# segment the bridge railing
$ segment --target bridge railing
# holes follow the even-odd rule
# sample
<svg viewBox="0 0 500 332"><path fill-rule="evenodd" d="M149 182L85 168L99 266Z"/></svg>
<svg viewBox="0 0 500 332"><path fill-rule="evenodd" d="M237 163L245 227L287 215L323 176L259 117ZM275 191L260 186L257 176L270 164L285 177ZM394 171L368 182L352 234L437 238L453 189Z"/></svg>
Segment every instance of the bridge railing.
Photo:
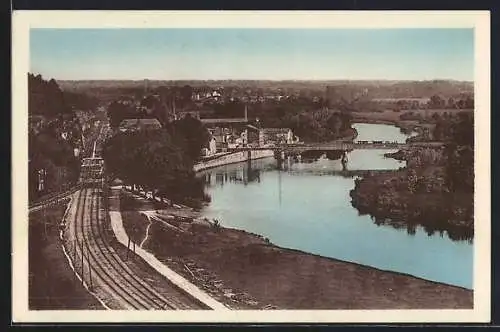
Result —
<svg viewBox="0 0 500 332"><path fill-rule="evenodd" d="M232 152L254 150L272 150L277 151L296 150L302 150L313 149L317 150L326 149L330 150L334 149L343 150L350 150L356 148L384 148L391 149L389 148L418 147L439 147L443 145L443 142L404 142L382 141L359 141L355 142L337 141L339 142L318 143L288 144L277 144L272 146L260 147L240 147L227 149Z"/></svg>

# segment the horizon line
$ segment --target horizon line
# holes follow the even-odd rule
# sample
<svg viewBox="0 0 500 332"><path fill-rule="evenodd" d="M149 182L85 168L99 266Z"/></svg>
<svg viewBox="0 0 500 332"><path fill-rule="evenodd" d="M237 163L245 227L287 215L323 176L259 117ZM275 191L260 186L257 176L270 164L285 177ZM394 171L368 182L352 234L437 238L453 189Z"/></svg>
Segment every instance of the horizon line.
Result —
<svg viewBox="0 0 500 332"><path fill-rule="evenodd" d="M404 82L445 82L474 83L474 80L464 80L448 78L417 79L405 79L383 78L359 78L349 79L345 78L319 79L310 78L290 79L253 78L219 78L203 79L187 78L171 79L149 78L83 78L79 79L69 78L46 78L48 77L41 74L28 73L36 76L40 75L46 79L53 79L57 81L120 81L141 82L148 81L171 82L188 81L203 82L226 81L246 81L255 82L259 81L280 82L327 82L350 81L354 82L373 81L382 81L389 82L393 81Z"/></svg>

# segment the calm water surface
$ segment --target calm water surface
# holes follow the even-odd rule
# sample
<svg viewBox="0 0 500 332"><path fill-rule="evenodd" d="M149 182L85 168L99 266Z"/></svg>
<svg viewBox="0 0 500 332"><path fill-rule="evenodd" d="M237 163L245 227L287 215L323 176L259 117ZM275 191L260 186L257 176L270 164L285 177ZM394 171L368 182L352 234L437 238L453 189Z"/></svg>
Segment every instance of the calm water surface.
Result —
<svg viewBox="0 0 500 332"><path fill-rule="evenodd" d="M206 191L212 196L212 201L203 211L207 217L219 219L223 226L242 229L268 237L274 244L303 251L389 270L406 273L427 279L472 288L473 246L471 241L453 241L445 233L429 232L418 226L410 231L405 227L378 225L367 215L361 216L350 202L349 191L354 188L354 178L343 176L335 172L343 169L340 161L323 158L312 162L286 160L280 172L273 157L259 160L229 165L205 171L200 174L207 182ZM383 154L392 150L354 150L348 154L348 170L396 169L404 166L404 162L383 158ZM358 134L358 140L376 140L404 142L408 136L403 134L394 126L374 124L355 124Z"/></svg>

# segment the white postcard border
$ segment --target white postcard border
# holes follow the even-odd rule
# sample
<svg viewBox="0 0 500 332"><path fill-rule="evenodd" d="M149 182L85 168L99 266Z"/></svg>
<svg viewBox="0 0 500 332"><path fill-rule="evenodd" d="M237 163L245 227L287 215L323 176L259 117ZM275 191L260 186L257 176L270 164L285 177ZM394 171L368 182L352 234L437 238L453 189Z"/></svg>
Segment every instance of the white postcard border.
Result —
<svg viewBox="0 0 500 332"><path fill-rule="evenodd" d="M12 215L12 318L14 322L252 322L294 322L315 323L342 322L411 323L434 322L488 322L490 318L491 279L490 206L490 16L488 11L279 11L268 12L248 11L163 11L14 11L12 23L12 149L13 153L12 170ZM28 240L27 127L28 112L27 101L27 74L29 70L29 28L267 28L471 28L475 28L475 101L476 105L475 124L475 231L474 254L474 310L333 310L219 311L106 311L70 310L38 311L28 310Z"/></svg>

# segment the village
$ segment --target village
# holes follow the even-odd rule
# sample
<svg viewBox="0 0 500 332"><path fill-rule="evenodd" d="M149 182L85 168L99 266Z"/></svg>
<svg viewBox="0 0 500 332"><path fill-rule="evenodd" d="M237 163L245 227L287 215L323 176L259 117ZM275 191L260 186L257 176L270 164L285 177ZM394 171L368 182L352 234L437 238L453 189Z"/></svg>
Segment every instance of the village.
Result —
<svg viewBox="0 0 500 332"><path fill-rule="evenodd" d="M200 118L200 111L178 111L175 118L179 120L187 117L191 117L200 121L207 129L210 135L207 146L203 148L201 157L211 157L229 150L246 147L255 148L273 147L277 145L288 144L296 144L300 143L299 137L293 134L293 131L289 128L262 128L259 123L259 118L254 121L249 120L246 107L244 117L240 118ZM161 129L162 125L156 118L135 118L133 119L125 119L119 124L119 132L131 132L139 130Z"/></svg>

